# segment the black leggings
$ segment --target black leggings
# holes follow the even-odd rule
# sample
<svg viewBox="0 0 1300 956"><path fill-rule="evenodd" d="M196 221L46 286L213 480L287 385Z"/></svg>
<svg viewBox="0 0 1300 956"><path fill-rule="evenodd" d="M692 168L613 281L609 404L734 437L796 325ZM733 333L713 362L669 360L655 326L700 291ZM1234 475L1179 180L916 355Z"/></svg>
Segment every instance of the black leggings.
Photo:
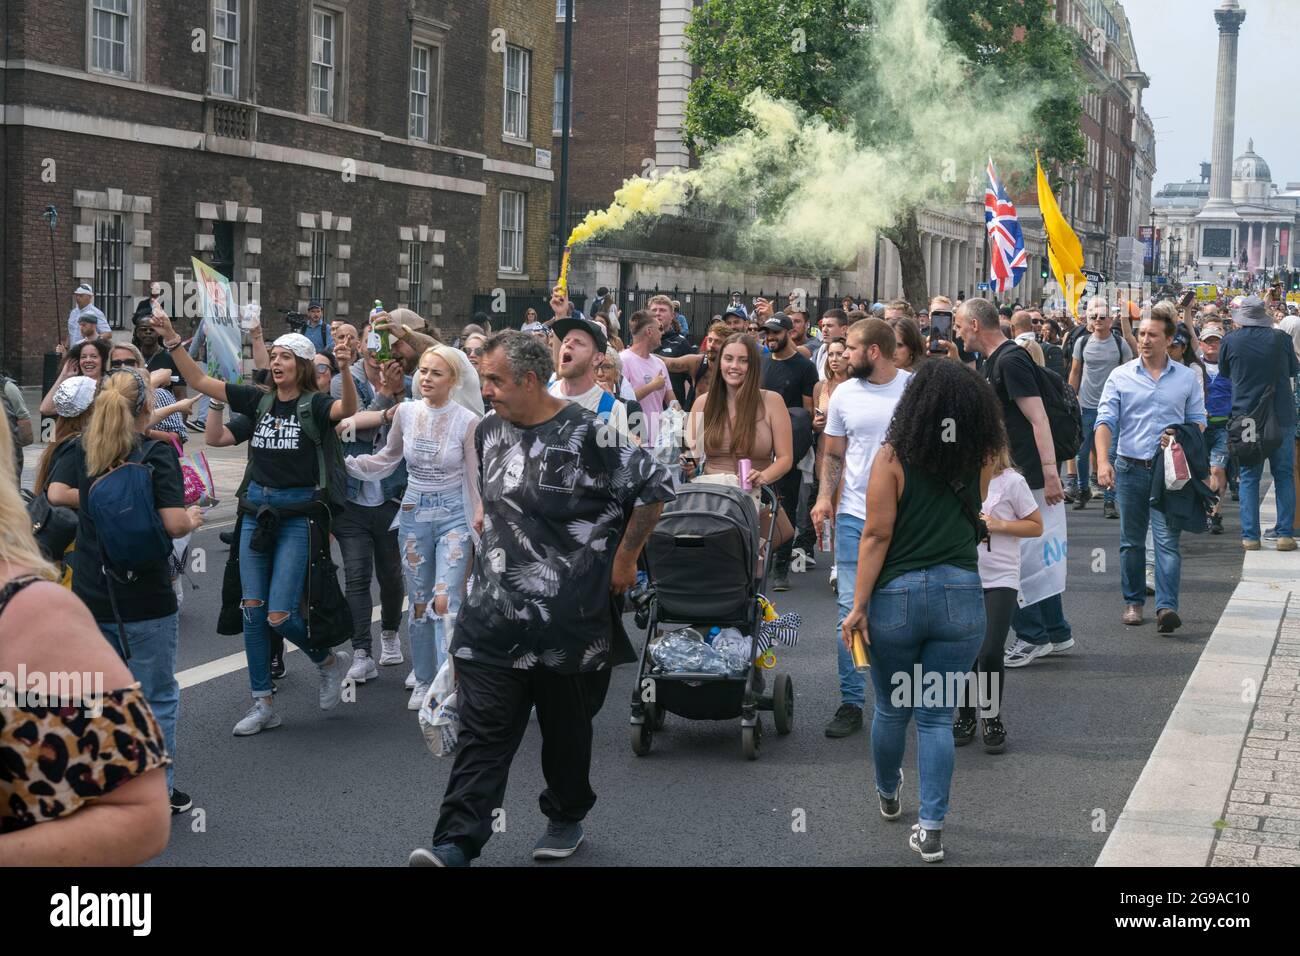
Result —
<svg viewBox="0 0 1300 956"><path fill-rule="evenodd" d="M983 643L975 661L975 668L981 699L981 711L983 715L1000 716L1004 675L1004 658L1005 642L1017 604L1018 589L1001 587L984 590L986 614L986 631ZM963 706L959 708L962 718L972 718L977 715L975 706ZM990 699L982 700L986 693Z"/></svg>

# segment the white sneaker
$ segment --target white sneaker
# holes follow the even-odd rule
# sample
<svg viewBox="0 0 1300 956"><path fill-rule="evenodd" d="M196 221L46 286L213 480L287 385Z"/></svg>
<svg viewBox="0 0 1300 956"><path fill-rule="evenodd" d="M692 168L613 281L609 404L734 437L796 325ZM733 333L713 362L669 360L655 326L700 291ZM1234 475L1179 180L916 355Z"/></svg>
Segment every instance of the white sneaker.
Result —
<svg viewBox="0 0 1300 956"><path fill-rule="evenodd" d="M1052 644L1037 645L1029 643L1017 638L1016 642L1004 654L1004 666L1012 668L1025 666L1040 657L1052 652Z"/></svg>
<svg viewBox="0 0 1300 956"><path fill-rule="evenodd" d="M1145 569L1145 588L1147 595L1155 595L1156 591L1155 574L1155 569L1150 567Z"/></svg>
<svg viewBox="0 0 1300 956"><path fill-rule="evenodd" d="M342 682L346 679L351 664L352 656L348 651L336 650L333 655L335 659L333 665L318 664L317 667L320 678L319 697L319 705L322 710L331 710L340 703Z"/></svg>
<svg viewBox="0 0 1300 956"><path fill-rule="evenodd" d="M365 649L357 649L353 662L347 674L347 678L357 683L364 683L369 679L378 677L378 671L373 659Z"/></svg>
<svg viewBox="0 0 1300 956"><path fill-rule="evenodd" d="M833 564L830 569L829 578L829 583L830 587L835 588L837 587L837 566Z"/></svg>
<svg viewBox="0 0 1300 956"><path fill-rule="evenodd" d="M399 635L397 631L381 631L381 655L379 661L380 666L400 665L404 662Z"/></svg>
<svg viewBox="0 0 1300 956"><path fill-rule="evenodd" d="M1059 654L1067 652L1075 646L1075 640L1071 637L1061 642L1053 642L1051 645L1051 653Z"/></svg>
<svg viewBox="0 0 1300 956"><path fill-rule="evenodd" d="M413 689L416 685L416 679L413 667L404 680L404 687L407 689Z"/></svg>
<svg viewBox="0 0 1300 956"><path fill-rule="evenodd" d="M233 734L237 736L249 736L254 735L266 729L271 729L281 725L281 718L273 709L270 696L255 698L253 706L248 712L233 728Z"/></svg>
<svg viewBox="0 0 1300 956"><path fill-rule="evenodd" d="M415 683L412 693L408 701L407 709L411 711L419 711L423 703L425 698L429 691L431 683Z"/></svg>

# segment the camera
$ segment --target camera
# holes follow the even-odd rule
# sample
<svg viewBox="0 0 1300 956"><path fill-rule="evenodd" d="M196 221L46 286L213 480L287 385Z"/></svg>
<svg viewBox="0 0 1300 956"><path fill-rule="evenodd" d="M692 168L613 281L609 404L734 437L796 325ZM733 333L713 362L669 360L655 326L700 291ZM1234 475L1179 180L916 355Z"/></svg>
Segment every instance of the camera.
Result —
<svg viewBox="0 0 1300 956"><path fill-rule="evenodd" d="M302 334L308 323L307 317L302 313L295 310L282 309L277 310L283 314L291 332Z"/></svg>

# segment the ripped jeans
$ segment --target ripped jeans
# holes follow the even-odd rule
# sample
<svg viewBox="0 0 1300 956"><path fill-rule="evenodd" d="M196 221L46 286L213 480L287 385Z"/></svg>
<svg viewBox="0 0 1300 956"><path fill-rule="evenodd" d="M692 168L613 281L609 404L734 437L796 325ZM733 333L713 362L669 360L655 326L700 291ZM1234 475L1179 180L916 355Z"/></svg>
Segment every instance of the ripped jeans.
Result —
<svg viewBox="0 0 1300 956"><path fill-rule="evenodd" d="M445 655L449 638L447 623L454 620L460 606L462 589L468 565L470 539L462 492L458 490L439 492L422 492L407 489L399 511L399 548L410 608L409 635L417 684L428 684L432 682Z"/></svg>

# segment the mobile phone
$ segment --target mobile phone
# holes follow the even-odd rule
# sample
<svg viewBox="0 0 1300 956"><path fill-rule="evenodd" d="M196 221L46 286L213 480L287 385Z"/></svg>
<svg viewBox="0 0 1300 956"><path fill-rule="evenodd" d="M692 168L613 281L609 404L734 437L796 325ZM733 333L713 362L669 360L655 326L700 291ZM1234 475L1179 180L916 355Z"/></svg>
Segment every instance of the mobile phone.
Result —
<svg viewBox="0 0 1300 956"><path fill-rule="evenodd" d="M953 318L953 313L946 311L935 311L930 314L931 337L947 339L951 337Z"/></svg>

